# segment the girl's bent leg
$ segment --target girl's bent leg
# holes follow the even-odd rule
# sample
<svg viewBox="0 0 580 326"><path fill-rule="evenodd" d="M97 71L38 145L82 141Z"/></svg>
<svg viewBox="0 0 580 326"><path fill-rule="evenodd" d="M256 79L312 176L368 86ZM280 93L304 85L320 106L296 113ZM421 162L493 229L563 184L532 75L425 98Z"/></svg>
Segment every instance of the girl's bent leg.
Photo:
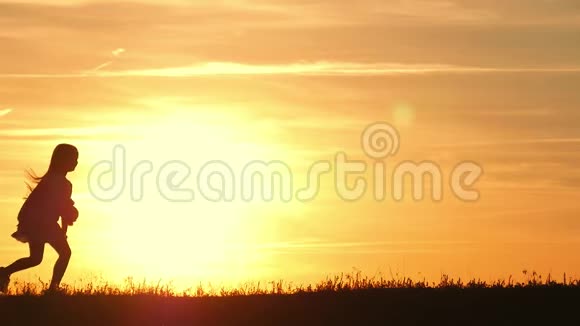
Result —
<svg viewBox="0 0 580 326"><path fill-rule="evenodd" d="M30 242L29 244L30 256L25 258L21 258L5 268L4 271L8 276L12 274L38 265L42 262L44 250L44 242Z"/></svg>
<svg viewBox="0 0 580 326"><path fill-rule="evenodd" d="M58 253L59 257L54 266L53 275L50 286L50 289L54 290L58 288L68 266L71 256L71 250L69 245L65 236L61 236L54 240L49 242L49 243L55 250Z"/></svg>

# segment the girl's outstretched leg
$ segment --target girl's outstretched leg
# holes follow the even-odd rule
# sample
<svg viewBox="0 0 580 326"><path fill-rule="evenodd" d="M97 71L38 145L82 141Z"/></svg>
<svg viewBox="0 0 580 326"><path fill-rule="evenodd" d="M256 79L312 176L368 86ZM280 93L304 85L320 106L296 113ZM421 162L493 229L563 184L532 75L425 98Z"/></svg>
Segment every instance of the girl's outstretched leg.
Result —
<svg viewBox="0 0 580 326"><path fill-rule="evenodd" d="M68 266L71 256L71 251L70 247L66 238L63 233L63 236L49 242L49 243L55 250L58 253L59 257L54 266L53 275L50 286L49 290L57 290Z"/></svg>
<svg viewBox="0 0 580 326"><path fill-rule="evenodd" d="M8 276L16 272L24 270L38 265L42 262L44 251L44 243L40 242L30 242L29 244L30 256L25 258L21 258L5 268L4 272L8 274Z"/></svg>
<svg viewBox="0 0 580 326"><path fill-rule="evenodd" d="M4 268L0 268L0 292L6 292L11 274L20 271L39 265L42 262L44 250L44 242L30 242L29 245L30 254L29 257L19 259L10 265Z"/></svg>

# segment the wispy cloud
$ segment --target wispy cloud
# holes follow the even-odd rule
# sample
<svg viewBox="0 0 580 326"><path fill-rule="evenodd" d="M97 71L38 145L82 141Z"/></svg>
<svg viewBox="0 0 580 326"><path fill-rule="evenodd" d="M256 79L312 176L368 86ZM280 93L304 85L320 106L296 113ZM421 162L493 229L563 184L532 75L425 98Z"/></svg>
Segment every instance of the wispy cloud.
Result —
<svg viewBox="0 0 580 326"><path fill-rule="evenodd" d="M4 109L0 109L0 117L6 116L7 115L13 111L14 110L10 108L6 108Z"/></svg>
<svg viewBox="0 0 580 326"><path fill-rule="evenodd" d="M0 130L0 137L72 137L89 136L107 134L115 134L120 135L127 132L127 130L131 130L131 127L125 126L98 126L96 127L72 128L47 128L25 129L12 129Z"/></svg>
<svg viewBox="0 0 580 326"><path fill-rule="evenodd" d="M111 53L114 57L118 57L119 56L126 51L125 50L124 48L118 48L114 50Z"/></svg>
<svg viewBox="0 0 580 326"><path fill-rule="evenodd" d="M429 146L431 147L437 148L456 147L476 147L489 146L514 145L526 145L549 144L580 144L580 138L538 138L536 139L524 139L516 140L518 139L500 141L480 142L467 142L463 143L443 144L435 144Z"/></svg>
<svg viewBox="0 0 580 326"><path fill-rule="evenodd" d="M112 62L107 62L90 70L73 73L51 74L0 74L0 78L76 78L99 77L185 77L208 76L263 75L299 75L322 76L361 76L386 75L459 74L506 73L580 73L580 67L489 67L465 66L446 64L417 64L395 63L369 63L347 62L317 61L319 62L304 62L281 64L249 64L233 62L207 62L183 66L160 68L125 70L103 70L104 67L109 66Z"/></svg>
<svg viewBox="0 0 580 326"><path fill-rule="evenodd" d="M124 48L118 48L112 51L111 50L111 55L112 55L114 59L118 58L122 54L126 51L125 50ZM91 72L95 72L100 70L103 68L110 66L114 61L115 60L112 60L101 64L91 70Z"/></svg>
<svg viewBox="0 0 580 326"><path fill-rule="evenodd" d="M464 249L468 250L477 246L477 242L467 241L368 241L352 242L330 241L291 241L287 242L282 242L266 243L251 245L245 244L236 244L231 247L246 250L263 250L281 253L288 252L322 252L326 254L343 254L347 252L352 253L366 254L375 253L417 253L440 252L455 250L459 246Z"/></svg>
<svg viewBox="0 0 580 326"><path fill-rule="evenodd" d="M230 62L210 62L191 66L136 70L118 71L103 71L96 74L100 76L149 76L172 77L181 77L211 75L317 75L321 76L328 75L350 75L354 76L377 75L417 74L456 73L490 73L563 72L580 72L580 67L560 68L542 68L538 67L522 68L506 68L462 66L445 64L415 64L393 63L364 63L342 62L323 62L281 64L277 65L252 65Z"/></svg>
<svg viewBox="0 0 580 326"><path fill-rule="evenodd" d="M111 63L112 65L112 61L109 61L99 65L91 70L92 71L94 72L106 67L110 65Z"/></svg>
<svg viewBox="0 0 580 326"><path fill-rule="evenodd" d="M254 65L232 62L208 62L188 66L153 69L118 71L103 71L97 74L100 76L150 76L181 77L211 75L371 75L421 73L425 73L441 71L450 71L462 69L458 67L445 65L424 65L404 64L382 63L373 64L338 62L317 62L295 63L272 65Z"/></svg>
<svg viewBox="0 0 580 326"><path fill-rule="evenodd" d="M0 72L16 74L11 77L45 78L84 77L80 71L98 71L123 70L126 74L153 67L169 70L196 62L247 62L267 64L274 62L295 62L300 60L342 62L423 62L471 66L493 66L508 67L516 65L579 65L578 47L573 46L578 24L578 6L570 1L519 1L400 0L387 2L379 0L343 1L318 0L298 1L180 1L179 7L172 1L97 2L93 1L64 5L65 1L34 1L24 4L11 2L0 4L0 12L11 13L0 17L0 26L11 26L0 31L3 41L3 58L0 62ZM380 72L361 71L356 67L347 70L348 74L376 74ZM155 70L154 75L175 74L171 71ZM125 57L125 46L129 47L133 55ZM62 45L54 52L54 41ZM119 57L123 59L123 65L117 65ZM114 44L109 37L114 34ZM36 60L40 54L44 60Z"/></svg>

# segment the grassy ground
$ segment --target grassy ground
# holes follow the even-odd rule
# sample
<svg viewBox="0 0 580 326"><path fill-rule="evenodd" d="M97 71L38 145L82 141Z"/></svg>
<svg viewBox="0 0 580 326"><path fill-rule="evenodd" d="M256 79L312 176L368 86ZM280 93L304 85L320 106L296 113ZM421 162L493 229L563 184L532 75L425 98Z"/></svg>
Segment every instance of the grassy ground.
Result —
<svg viewBox="0 0 580 326"><path fill-rule="evenodd" d="M443 277L438 284L405 280L368 279L357 274L333 277L312 286L294 286L275 281L267 285L251 284L235 289L212 290L196 287L182 293L176 293L168 286L136 283L129 279L123 287L85 285L81 288L65 288L64 293L44 295L38 293L42 288L29 284L13 284L11 294L0 298L1 325L256 325L373 325L377 324L404 325L580 325L580 282L565 280L558 282L533 275L524 282L501 281L490 283L476 281L464 282Z"/></svg>

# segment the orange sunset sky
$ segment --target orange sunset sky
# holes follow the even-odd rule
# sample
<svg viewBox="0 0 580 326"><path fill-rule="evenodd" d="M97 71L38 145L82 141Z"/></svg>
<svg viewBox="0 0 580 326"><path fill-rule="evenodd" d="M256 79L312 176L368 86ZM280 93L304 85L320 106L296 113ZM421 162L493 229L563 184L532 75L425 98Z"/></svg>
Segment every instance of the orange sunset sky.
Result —
<svg viewBox="0 0 580 326"><path fill-rule="evenodd" d="M244 281L281 279L297 282L314 282L331 274L358 269L371 276L379 273L437 280L441 274L487 280L521 275L524 268L560 278L564 272L580 278L580 172L577 165L580 159L580 5L579 1L479 0L369 0L347 1L313 0L276 1L226 0L173 1L137 0L129 2L99 1L0 1L0 267L28 254L28 248L10 237L26 192L26 168L44 174L54 145L64 142L76 145L80 152L79 167L68 176L74 186L73 196L81 216L68 233L73 255L64 283L99 277L116 282L126 277L171 280L183 286L207 282L233 284ZM400 135L400 152L385 160L388 172L401 160L438 162L447 185L452 168L461 161L475 161L485 170L475 186L482 197L476 202L461 202L446 185L441 202L429 200L375 201L370 193L354 203L342 200L335 194L332 174L322 176L319 196L308 202L256 201L210 202L196 192L196 172L206 161L223 160L238 174L245 162L280 160L292 168L295 189L306 185L308 167L316 161L332 160L338 151L353 159L374 163L361 149L361 134L367 125L382 120L396 127ZM132 201L129 187L114 201L101 201L89 191L89 170L102 160L111 160L116 144L125 147L127 168L147 159L155 170L144 179L142 201ZM166 162L177 160L189 165L192 173L183 185L197 193L193 201L171 202L157 188L156 174ZM48 279L56 255L48 246L42 266L14 275L26 280ZM387 171L387 190L393 185Z"/></svg>

